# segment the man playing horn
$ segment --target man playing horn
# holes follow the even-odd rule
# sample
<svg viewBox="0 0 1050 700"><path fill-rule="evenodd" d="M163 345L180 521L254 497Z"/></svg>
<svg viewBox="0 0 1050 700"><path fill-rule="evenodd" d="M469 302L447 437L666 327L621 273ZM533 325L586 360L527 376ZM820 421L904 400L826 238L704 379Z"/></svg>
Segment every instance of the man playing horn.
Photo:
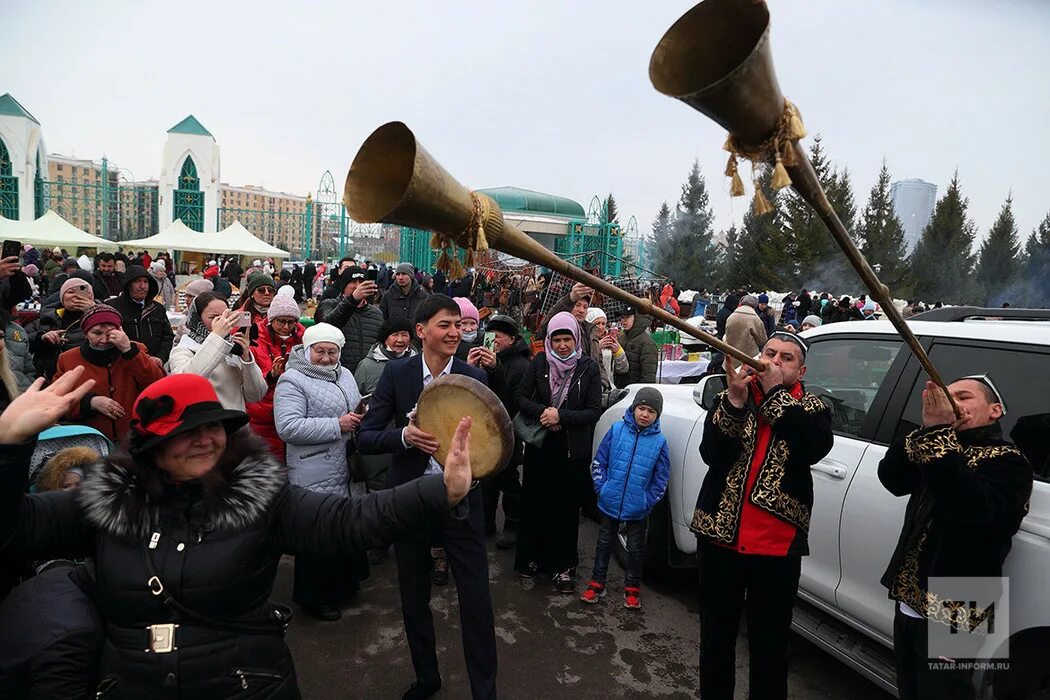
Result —
<svg viewBox="0 0 1050 700"><path fill-rule="evenodd" d="M747 612L750 658L750 697L766 700L787 697L787 646L801 568L801 557L809 553L807 534L814 492L809 468L830 452L833 442L830 412L820 399L802 388L807 347L803 339L787 332L775 332L763 347L760 356L768 368L760 374L747 365L736 371L730 359L725 362L728 386L706 418L700 453L708 468L690 528L698 535L701 640L700 649L700 689L703 700L732 700L735 681L735 648L741 612Z"/></svg>

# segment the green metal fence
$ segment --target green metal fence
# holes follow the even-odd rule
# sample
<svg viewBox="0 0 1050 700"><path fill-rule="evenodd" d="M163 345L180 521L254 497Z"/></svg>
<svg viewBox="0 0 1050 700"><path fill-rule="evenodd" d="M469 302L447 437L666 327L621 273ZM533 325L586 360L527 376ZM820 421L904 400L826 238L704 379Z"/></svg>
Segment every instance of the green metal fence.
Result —
<svg viewBox="0 0 1050 700"><path fill-rule="evenodd" d="M12 162L7 147L0 138L0 216L11 219L19 219L19 212L18 186L17 179L12 174Z"/></svg>

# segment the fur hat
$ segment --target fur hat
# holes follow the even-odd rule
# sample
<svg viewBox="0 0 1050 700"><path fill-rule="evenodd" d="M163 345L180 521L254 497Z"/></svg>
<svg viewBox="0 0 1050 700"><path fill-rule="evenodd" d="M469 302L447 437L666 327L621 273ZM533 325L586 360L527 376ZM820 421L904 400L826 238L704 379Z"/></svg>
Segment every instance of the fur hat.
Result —
<svg viewBox="0 0 1050 700"><path fill-rule="evenodd" d="M345 337L342 331L331 324L323 323L318 323L307 328L303 336L303 344L308 351L313 344L321 342L326 342L334 344L341 350L345 343Z"/></svg>
<svg viewBox="0 0 1050 700"><path fill-rule="evenodd" d="M267 312L267 318L271 321L277 318L286 318L291 317L297 320L300 316L299 306L291 295L284 295L278 294L271 303Z"/></svg>
<svg viewBox="0 0 1050 700"><path fill-rule="evenodd" d="M486 331L497 331L505 333L513 338L517 338L520 334L520 328L517 322L511 317L507 315L498 314L491 317L488 321L486 327Z"/></svg>
<svg viewBox="0 0 1050 700"><path fill-rule="evenodd" d="M660 391L653 387L643 387L636 392L632 405L632 412L637 406L642 405L650 407L656 412L658 417L662 414L663 406L663 397Z"/></svg>
<svg viewBox="0 0 1050 700"><path fill-rule="evenodd" d="M408 319L395 317L384 321L380 328L376 339L381 343L385 345L387 338L391 335L398 332L407 332L411 338L413 336L414 326Z"/></svg>

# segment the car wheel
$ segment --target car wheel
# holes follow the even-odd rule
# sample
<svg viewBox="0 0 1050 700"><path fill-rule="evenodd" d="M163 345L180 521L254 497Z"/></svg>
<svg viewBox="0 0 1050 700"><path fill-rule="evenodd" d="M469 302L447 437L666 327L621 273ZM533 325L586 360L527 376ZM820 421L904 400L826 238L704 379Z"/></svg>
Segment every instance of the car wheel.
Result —
<svg viewBox="0 0 1050 700"><path fill-rule="evenodd" d="M665 579L671 569L668 556L670 531L669 526L669 513L665 498L658 503L648 517L648 526L646 550L643 566L643 578L652 581L659 581ZM626 571L627 557L626 527L622 522L616 534L613 550L616 561Z"/></svg>

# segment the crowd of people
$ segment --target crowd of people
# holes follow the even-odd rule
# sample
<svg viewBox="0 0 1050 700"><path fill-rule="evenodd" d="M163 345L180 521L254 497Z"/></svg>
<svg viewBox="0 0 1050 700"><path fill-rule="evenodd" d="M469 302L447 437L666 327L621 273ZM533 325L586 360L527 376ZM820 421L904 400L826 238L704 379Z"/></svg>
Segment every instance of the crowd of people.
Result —
<svg viewBox="0 0 1050 700"><path fill-rule="evenodd" d="M497 649L488 567L489 545L513 552L514 571L592 606L606 599L613 538L624 527L627 553L621 605L640 610L647 516L666 493L670 472L669 448L660 426L664 397L656 386L642 386L605 434L595 435L600 416L635 384L654 385L659 365L652 318L629 308L609 319L593 290L579 283L546 300L550 276L471 271L462 281L422 273L409 264L373 265L350 259L278 269L274 262L215 258L178 291L168 256L100 254L87 266L58 249L33 260L28 246L23 260L0 260L0 303L6 311L35 296L41 312L28 330L5 316L0 351L0 553L6 560L0 628L25 632L18 652L0 647L0 689L46 697L234 696L299 697L294 669L282 636L291 608L269 600L280 556L295 555L293 601L307 616L335 622L393 546L404 625L415 678L404 698L428 698L442 688L431 605L431 588L455 579L467 672L473 698L496 697ZM714 317L717 336L771 365L761 376L713 357L710 370L727 372L728 388L707 418L700 454L709 468L691 526L701 541L701 687L705 698L732 697L737 625L745 608L750 621L753 697L783 697L786 692L786 643L813 497L809 468L831 450L829 410L803 387L807 344L798 332L824 323L871 318L878 311L871 301L802 293L786 297L778 315L767 294L697 294L690 312ZM437 462L438 438L419 427L413 414L421 393L435 378L462 374L487 385L514 419L515 442L508 468L472 487L470 480L470 418L460 421L444 464ZM929 461L918 445L943 431L943 407L931 398L921 435L892 455L879 476L899 496L918 488L901 464ZM49 453L35 482L28 477L35 450L58 422L90 431L110 447L95 451L82 444ZM955 394L982 427L994 423L996 399L965 383ZM678 290L671 281L645 292L664 310L682 316ZM579 542L581 517L600 524L595 543ZM47 623L24 630L26 609L50 611ZM594 548L593 569L580 579L580 546ZM174 329L167 314L181 293L186 317ZM1012 495L1023 496L1024 479L1016 478Z"/></svg>

